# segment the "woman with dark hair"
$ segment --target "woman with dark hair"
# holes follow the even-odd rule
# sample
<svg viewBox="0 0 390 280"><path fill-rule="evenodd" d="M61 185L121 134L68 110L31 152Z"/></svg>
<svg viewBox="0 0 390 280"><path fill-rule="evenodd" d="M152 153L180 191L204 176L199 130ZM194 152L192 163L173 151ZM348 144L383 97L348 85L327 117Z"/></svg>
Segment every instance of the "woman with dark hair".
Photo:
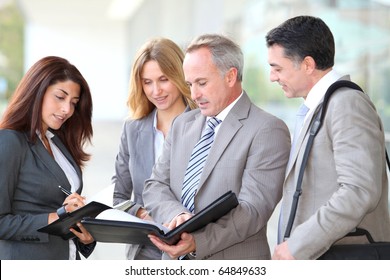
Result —
<svg viewBox="0 0 390 280"><path fill-rule="evenodd" d="M130 86L127 104L130 110L130 117L124 123L119 150L115 165L115 174L112 180L114 187L114 205L132 198L135 204L128 212L141 218L148 217L147 213L143 206L142 194L144 186L144 181L150 177L154 163L157 161L162 149L162 146L171 126L173 119L183 112L193 109L197 106L192 99L189 88L185 81L182 65L184 56L183 52L177 44L167 38L154 38L144 44L137 53L133 65L130 77ZM152 245L127 245L126 256L129 259L161 259L161 251Z"/></svg>
<svg viewBox="0 0 390 280"><path fill-rule="evenodd" d="M90 156L84 150L84 144L90 141L93 133L91 124L92 112L92 100L89 86L77 68L63 58L51 56L41 59L32 66L21 80L0 122L0 259L80 259L79 251L86 258L92 253L96 243L82 225L78 224L80 231L69 229L75 235L75 239L65 240L60 237L39 232L36 230L83 206L86 200L80 194L83 186L81 169ZM58 186L72 193L67 197Z"/></svg>

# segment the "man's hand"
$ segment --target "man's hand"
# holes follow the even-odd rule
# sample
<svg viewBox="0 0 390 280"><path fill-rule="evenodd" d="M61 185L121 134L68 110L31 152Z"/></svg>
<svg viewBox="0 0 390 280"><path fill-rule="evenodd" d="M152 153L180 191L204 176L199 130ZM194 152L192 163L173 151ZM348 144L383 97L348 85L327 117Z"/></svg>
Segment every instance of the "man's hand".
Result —
<svg viewBox="0 0 390 280"><path fill-rule="evenodd" d="M272 260L295 260L295 259L291 254L289 250L287 241L284 241L284 242L280 244L275 247L274 253L272 256Z"/></svg>
<svg viewBox="0 0 390 280"><path fill-rule="evenodd" d="M169 245L164 242L157 237L153 235L148 236L153 244L158 248L163 251L167 253L172 259L176 259L179 257L195 251L196 247L195 242L193 235L187 233L183 233L179 242L175 245Z"/></svg>
<svg viewBox="0 0 390 280"><path fill-rule="evenodd" d="M149 235L151 242L161 250L167 253L171 258L176 259L179 257L195 251L196 247L194 237L190 234L184 232L181 236L181 240L175 245L169 245L164 242L157 237L153 235ZM171 230L175 228L189 219L194 215L190 213L181 213L172 219L172 220L166 227Z"/></svg>
<svg viewBox="0 0 390 280"><path fill-rule="evenodd" d="M189 219L194 215L190 213L182 213L173 218L171 222L167 225L167 228L171 230L175 228Z"/></svg>
<svg viewBox="0 0 390 280"><path fill-rule="evenodd" d="M143 220L146 220L153 221L152 217L149 214L147 210L141 207L142 208L139 208L136 214L137 217Z"/></svg>

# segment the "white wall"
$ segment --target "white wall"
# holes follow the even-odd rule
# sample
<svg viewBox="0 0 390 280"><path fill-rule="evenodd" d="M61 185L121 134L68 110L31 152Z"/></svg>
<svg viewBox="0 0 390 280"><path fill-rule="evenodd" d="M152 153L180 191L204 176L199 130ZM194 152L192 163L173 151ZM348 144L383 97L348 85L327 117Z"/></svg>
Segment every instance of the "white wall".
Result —
<svg viewBox="0 0 390 280"><path fill-rule="evenodd" d="M126 115L127 109L125 103L128 86L128 61L123 58L127 56L125 40L125 22L108 19L107 13L100 8L107 6L107 0L89 1L62 0L58 1L36 0L20 0L20 5L27 21L25 32L25 65L26 69L39 59L48 55L55 55L64 57L76 66L84 76L89 84L92 92L94 107L93 115L94 119L121 119Z"/></svg>
<svg viewBox="0 0 390 280"><path fill-rule="evenodd" d="M235 18L240 16L240 10L246 1L220 0L187 0L183 1L171 0L130 0L121 2L133 4L122 9L135 9L124 16L113 16L110 12L111 7L121 0L17 0L27 23L25 31L25 65L26 69L43 56L56 55L65 57L80 70L87 80L92 90L94 105L94 119L115 120L123 119L127 114L127 109L125 103L127 98L128 82L132 61L137 50L144 42L152 37L161 36L170 38L184 48L194 36L207 32L223 32L227 26L226 33L238 33L236 29L232 28Z"/></svg>

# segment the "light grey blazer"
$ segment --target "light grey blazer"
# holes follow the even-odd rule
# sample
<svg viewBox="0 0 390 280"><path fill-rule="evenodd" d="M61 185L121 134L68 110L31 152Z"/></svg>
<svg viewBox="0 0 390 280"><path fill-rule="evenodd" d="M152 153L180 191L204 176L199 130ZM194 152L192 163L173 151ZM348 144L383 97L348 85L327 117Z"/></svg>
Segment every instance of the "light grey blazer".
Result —
<svg viewBox="0 0 390 280"><path fill-rule="evenodd" d="M115 167L115 173L112 179L114 186L114 205L122 202L126 200L131 199L137 204L129 210L130 214L135 215L139 208L143 206L142 194L145 180L150 177L155 160L153 123L156 109L147 116L138 120L127 119L124 124L122 131L121 139L118 153L116 158ZM130 244L126 248L126 252L127 258L132 259L139 253L139 246ZM151 258L156 257L156 252L142 253ZM189 107L184 111L190 111ZM158 249L152 245L156 250Z"/></svg>
<svg viewBox="0 0 390 280"><path fill-rule="evenodd" d="M203 170L195 200L195 214L203 209L218 197L230 190L237 194L239 206L217 221L194 233L196 245L197 259L270 259L270 250L266 235L267 229L267 223L276 205L281 197L283 179L290 149L290 138L288 130L284 122L256 107L244 93L221 124ZM151 179L146 181L143 196L146 208L150 211L151 216L160 223L166 223L172 220L177 214L188 210L181 204L181 193L184 176L193 147L200 138L206 119L198 109L179 116L174 122L170 132L165 142L162 154L153 169Z"/></svg>
<svg viewBox="0 0 390 280"><path fill-rule="evenodd" d="M154 157L154 146L153 125L155 110L144 118L137 120L127 119L123 125L119 149L115 163L115 173L112 178L112 182L114 185L114 205L132 198L133 201L137 203L135 207L131 207L130 212L133 216L143 204L142 195L145 180L150 177L155 160Z"/></svg>
<svg viewBox="0 0 390 280"><path fill-rule="evenodd" d="M60 237L38 232L38 229L48 224L48 214L56 211L63 203L66 195L58 188L58 184L70 191L71 187L65 174L57 163L49 154L39 139L34 143L29 142L26 134L11 130L0 130L0 259L42 259L46 260L57 259L69 259L69 241ZM82 175L80 169L58 137L54 136L52 140L74 167L80 179L81 185L77 192L81 194L82 186ZM76 241L77 248L86 258L92 253L95 243L84 245Z"/></svg>
<svg viewBox="0 0 390 280"><path fill-rule="evenodd" d="M342 88L335 91L330 100L323 125L315 138L305 171L302 186L302 191L292 232L288 242L288 246L294 257L300 259L316 259L321 255L335 242L357 227L361 227L368 230L376 241L390 240L390 227L388 207L388 184L386 172L384 132L383 126L374 106L367 95L355 90L347 88ZM282 209L282 232L284 233L291 207L292 197L295 191L297 178L309 134L309 125L314 115L310 115L305 123L297 142L297 146L287 169L284 186ZM359 239L352 242L361 243L366 240ZM341 243L350 242L344 238ZM341 79L350 79L347 75Z"/></svg>
<svg viewBox="0 0 390 280"><path fill-rule="evenodd" d="M139 120L134 120L130 119L126 120L123 126L119 150L115 163L115 173L111 180L114 185L114 190L113 203L115 205L131 198L136 204L129 211L130 214L135 215L139 208L143 206L142 194L145 179L149 178L155 161L154 156L154 145L153 126L155 110L147 116ZM134 259L139 254L141 249L140 245L134 244L127 244L125 249L126 259ZM141 252L148 258L154 258L156 249L149 248Z"/></svg>

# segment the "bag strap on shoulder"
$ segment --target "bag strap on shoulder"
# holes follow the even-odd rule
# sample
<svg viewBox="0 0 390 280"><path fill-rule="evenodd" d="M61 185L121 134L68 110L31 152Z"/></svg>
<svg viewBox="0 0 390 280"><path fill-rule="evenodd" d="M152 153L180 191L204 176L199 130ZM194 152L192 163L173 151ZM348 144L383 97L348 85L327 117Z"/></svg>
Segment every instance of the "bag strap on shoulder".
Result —
<svg viewBox="0 0 390 280"><path fill-rule="evenodd" d="M286 238L290 237L291 232L295 217L297 209L299 198L302 193L302 186L301 188L303 178L304 170L306 166L310 152L314 139L322 125L326 112L329 100L332 94L338 89L342 87L346 87L354 89L359 91L364 92L358 85L351 81L347 80L338 80L329 87L325 94L323 101L319 106L317 112L313 118L314 119L310 127L310 133L309 137L304 153L297 181L296 190L293 196L293 200L292 204L289 218L284 237ZM385 149L386 157L386 161L390 171L390 163L388 155Z"/></svg>

